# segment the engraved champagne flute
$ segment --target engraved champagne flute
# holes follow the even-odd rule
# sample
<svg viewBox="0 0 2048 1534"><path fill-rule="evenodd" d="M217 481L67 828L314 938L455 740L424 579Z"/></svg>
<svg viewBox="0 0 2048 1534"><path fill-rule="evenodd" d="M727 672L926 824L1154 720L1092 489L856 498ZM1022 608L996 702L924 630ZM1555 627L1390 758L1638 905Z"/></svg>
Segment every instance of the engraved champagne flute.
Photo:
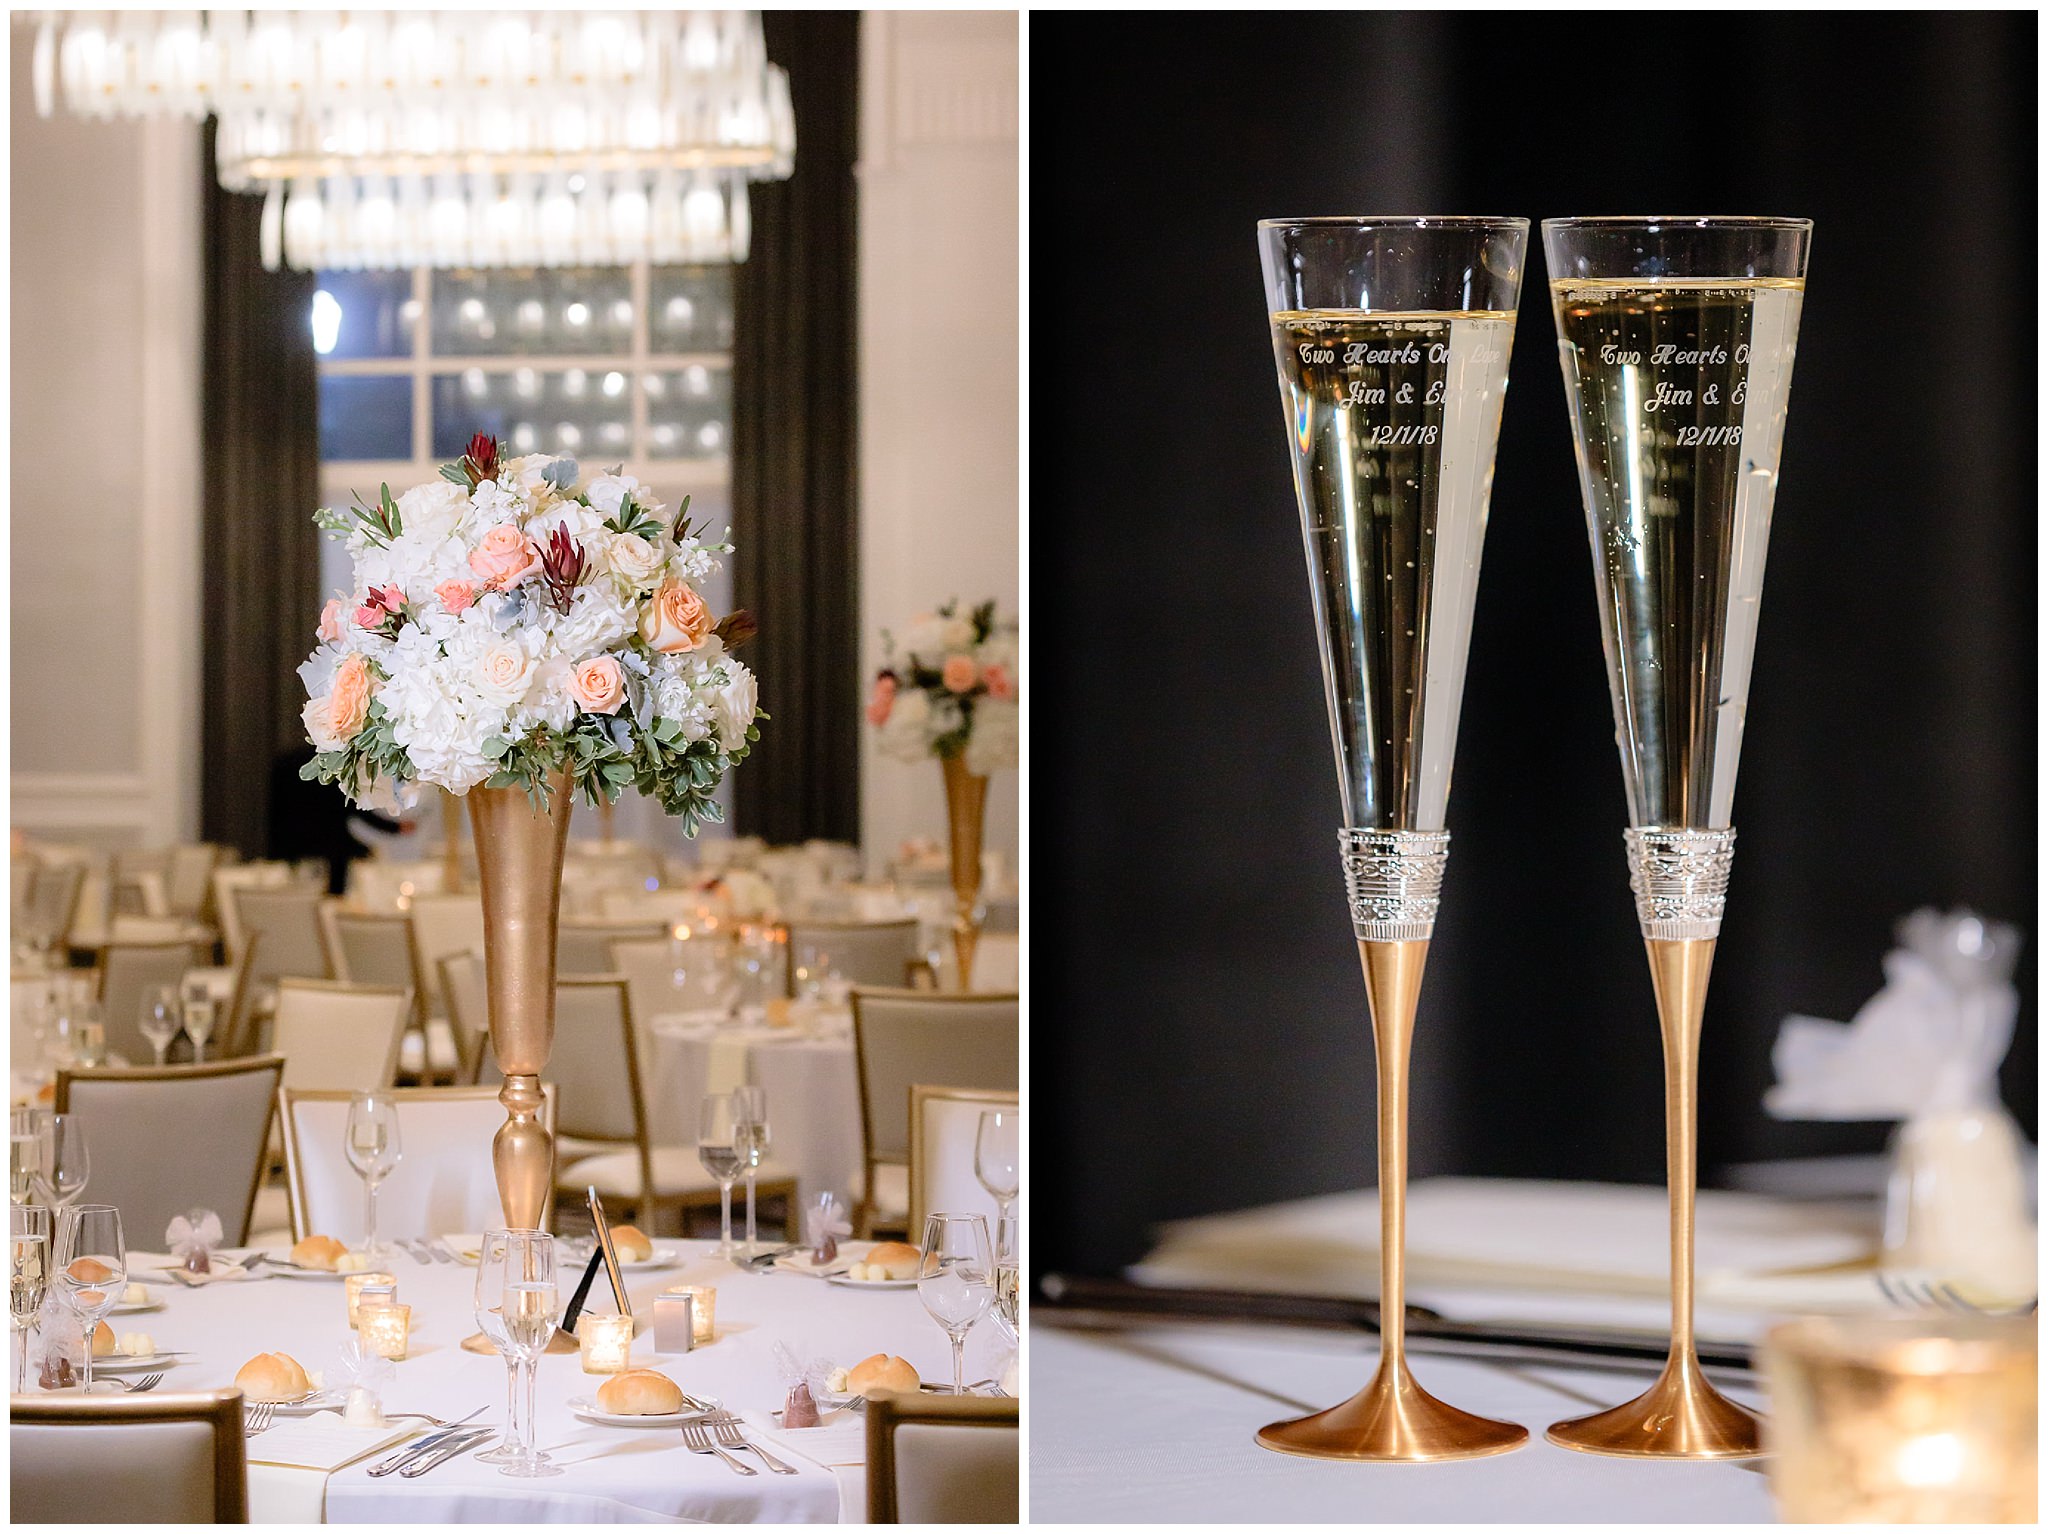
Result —
<svg viewBox="0 0 2048 1534"><path fill-rule="evenodd" d="M557 1249L552 1236L536 1231L495 1231L485 1233L480 1246L474 1305L478 1325L505 1359L508 1378L508 1423L505 1438L496 1448L476 1456L480 1461L499 1465L501 1474L531 1478L555 1476L564 1472L535 1443L535 1386L537 1362L558 1327L561 1307L557 1279Z"/></svg>
<svg viewBox="0 0 2048 1534"><path fill-rule="evenodd" d="M770 1133L764 1088L749 1083L733 1090L734 1110L740 1124L746 1186L746 1227L745 1256L752 1257L757 1249L756 1198L756 1179L770 1144Z"/></svg>
<svg viewBox="0 0 2048 1534"><path fill-rule="evenodd" d="M1722 1395L1702 1376L1693 1347L1693 1262L1698 1036L1733 854L1731 813L1811 231L1805 219L1653 217L1545 220L1543 235L1600 608L1605 657L1628 802L1630 878L1653 979L1664 1050L1673 1333L1667 1366L1650 1390L1623 1406L1552 1426L1547 1437L1568 1449L1635 1457L1714 1459L1759 1453L1759 1418Z"/></svg>
<svg viewBox="0 0 2048 1534"><path fill-rule="evenodd" d="M352 1097L345 1128L345 1148L347 1160L365 1185L366 1232L362 1251L372 1258L380 1254L377 1229L377 1193L382 1183L404 1157L397 1104L385 1093L361 1092Z"/></svg>
<svg viewBox="0 0 2048 1534"><path fill-rule="evenodd" d="M1269 221L1259 224L1260 251L1341 793L1340 851L1372 1019L1378 1075L1381 1354L1368 1387L1337 1407L1261 1429L1262 1446L1307 1457L1393 1461L1456 1459L1505 1452L1527 1440L1522 1426L1478 1417L1436 1400L1415 1381L1405 1357L1404 1256L1408 1056L1417 999L1448 849L1445 815L1476 586L1528 227L1526 219L1398 216Z"/></svg>
<svg viewBox="0 0 2048 1534"><path fill-rule="evenodd" d="M707 1094L701 1102L697 1145L700 1164L719 1185L721 1196L721 1241L713 1256L730 1259L735 1251L732 1234L731 1190L745 1163L744 1134L731 1093Z"/></svg>
<svg viewBox="0 0 2048 1534"><path fill-rule="evenodd" d="M41 1206L16 1204L10 1208L10 1317L18 1346L14 1389L17 1394L25 1389L26 1369L35 1322L44 1301L52 1237L51 1210Z"/></svg>

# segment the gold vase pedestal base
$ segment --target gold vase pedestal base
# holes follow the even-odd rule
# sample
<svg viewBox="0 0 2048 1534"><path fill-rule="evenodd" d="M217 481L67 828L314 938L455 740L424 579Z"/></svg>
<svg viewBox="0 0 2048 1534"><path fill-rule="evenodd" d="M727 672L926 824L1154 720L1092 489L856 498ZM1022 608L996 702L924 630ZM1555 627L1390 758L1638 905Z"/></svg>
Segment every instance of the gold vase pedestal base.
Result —
<svg viewBox="0 0 2048 1534"><path fill-rule="evenodd" d="M1427 1462L1483 1457L1511 1451L1527 1441L1529 1431L1520 1425L1479 1417L1444 1403L1423 1390L1405 1366L1390 1371L1384 1362L1371 1383L1354 1397L1328 1410L1267 1426L1256 1434L1258 1444L1274 1451L1309 1458L1398 1462Z"/></svg>
<svg viewBox="0 0 2048 1534"><path fill-rule="evenodd" d="M1703 1460L1755 1458L1763 1453L1760 1416L1723 1396L1700 1372L1696 1363L1672 1360L1650 1390L1624 1405L1552 1426L1546 1435L1550 1442L1574 1451L1618 1457Z"/></svg>
<svg viewBox="0 0 2048 1534"><path fill-rule="evenodd" d="M552 1334L544 1351L554 1356L579 1352L580 1348L578 1340L572 1335L558 1331ZM461 1344L462 1349L474 1353L496 1355L499 1350L486 1333L480 1331L465 1338Z"/></svg>

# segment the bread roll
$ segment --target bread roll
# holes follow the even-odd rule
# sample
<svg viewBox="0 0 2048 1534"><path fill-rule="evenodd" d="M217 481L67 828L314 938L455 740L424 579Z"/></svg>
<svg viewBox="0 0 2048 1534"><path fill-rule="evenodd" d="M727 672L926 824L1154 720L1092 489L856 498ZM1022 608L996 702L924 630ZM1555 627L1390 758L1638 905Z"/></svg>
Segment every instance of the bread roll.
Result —
<svg viewBox="0 0 2048 1534"><path fill-rule="evenodd" d="M598 1390L597 1403L602 1411L615 1415L665 1415L680 1412L683 1408L682 1393L677 1385L666 1376L654 1370L632 1369L612 1377Z"/></svg>
<svg viewBox="0 0 2048 1534"><path fill-rule="evenodd" d="M116 1341L114 1333L104 1320L95 1324L92 1341L92 1351L95 1358L112 1356L116 1350Z"/></svg>
<svg viewBox="0 0 2048 1534"><path fill-rule="evenodd" d="M856 1265L866 1270L856 1276L871 1280L899 1280L917 1277L921 1259L920 1249L902 1242L888 1241L877 1243Z"/></svg>
<svg viewBox="0 0 2048 1534"><path fill-rule="evenodd" d="M94 1284L102 1283L113 1276L113 1269L92 1256L83 1256L73 1260L68 1266L66 1271L72 1280L79 1283Z"/></svg>
<svg viewBox="0 0 2048 1534"><path fill-rule="evenodd" d="M847 1374L846 1389L870 1399L891 1394L916 1394L920 1386L920 1379L915 1369L905 1359L885 1354L876 1354L851 1367Z"/></svg>
<svg viewBox="0 0 2048 1534"><path fill-rule="evenodd" d="M335 1272L339 1260L346 1252L344 1245L334 1237L316 1233L299 1242L292 1248L289 1259L292 1265Z"/></svg>
<svg viewBox="0 0 2048 1534"><path fill-rule="evenodd" d="M312 1387L305 1370L293 1357L281 1353L258 1354L243 1366L235 1378L235 1383L243 1392L246 1400L252 1402L281 1402L295 1400L308 1394Z"/></svg>
<svg viewBox="0 0 2048 1534"><path fill-rule="evenodd" d="M637 1227L629 1224L612 1228L611 1235L616 1255L621 1263L649 1260L653 1254L652 1241Z"/></svg>

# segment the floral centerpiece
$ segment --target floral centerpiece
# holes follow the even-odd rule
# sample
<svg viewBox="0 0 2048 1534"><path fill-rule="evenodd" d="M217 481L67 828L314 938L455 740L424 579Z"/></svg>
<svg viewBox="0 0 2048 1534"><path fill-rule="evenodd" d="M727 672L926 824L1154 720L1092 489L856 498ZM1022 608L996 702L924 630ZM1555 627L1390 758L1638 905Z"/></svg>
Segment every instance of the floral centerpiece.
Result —
<svg viewBox="0 0 2048 1534"><path fill-rule="evenodd" d="M574 459L539 454L505 459L498 443L480 434L439 480L317 515L319 526L344 539L353 557L354 595L328 601L319 623L319 646L299 671L310 695L303 719L317 754L302 776L338 785L357 803L411 803L423 781L461 795L476 787L519 787L541 802L558 772L593 805L613 802L628 785L653 798L691 834L722 817L712 791L758 736L757 681L730 652L753 628L743 612L717 620L697 589L730 548L689 525L687 497L674 520L639 480L614 470L579 487Z"/></svg>
<svg viewBox="0 0 2048 1534"><path fill-rule="evenodd" d="M981 853L988 774L1018 764L1019 706L1015 624L997 624L994 600L984 602L962 617L957 599L915 620L904 636L900 656L893 636L883 631L885 665L876 677L866 713L884 753L912 762L937 757L941 766L948 808L951 877L955 900L953 934L961 987L969 988L981 923Z"/></svg>

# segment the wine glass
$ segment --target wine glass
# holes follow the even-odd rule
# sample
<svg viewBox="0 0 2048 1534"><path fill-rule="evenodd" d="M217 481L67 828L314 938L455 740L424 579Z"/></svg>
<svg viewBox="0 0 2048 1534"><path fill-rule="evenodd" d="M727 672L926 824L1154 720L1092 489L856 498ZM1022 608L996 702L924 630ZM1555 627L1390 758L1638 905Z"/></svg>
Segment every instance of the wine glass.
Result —
<svg viewBox="0 0 2048 1534"><path fill-rule="evenodd" d="M165 985L153 988L146 993L139 1023L141 1033L154 1049L156 1066L162 1067L166 1063L168 1048L183 1026L183 1016L176 986Z"/></svg>
<svg viewBox="0 0 2048 1534"><path fill-rule="evenodd" d="M72 1024L72 1047L75 1060L81 1067L94 1068L107 1064L107 1053L103 1010L97 1000L88 999L78 1003Z"/></svg>
<svg viewBox="0 0 2048 1534"><path fill-rule="evenodd" d="M964 1336L994 1303L994 1263L986 1218L978 1214L936 1213L926 1218L918 1281L918 1294L928 1313L946 1332L952 1344L953 1376L952 1394L964 1394Z"/></svg>
<svg viewBox="0 0 2048 1534"><path fill-rule="evenodd" d="M770 1133L764 1089L756 1085L743 1085L734 1090L735 1113L741 1127L747 1191L746 1254L752 1256L757 1248L756 1203L756 1182L758 1171L766 1157L770 1143Z"/></svg>
<svg viewBox="0 0 2048 1534"><path fill-rule="evenodd" d="M1020 1183L1020 1116L1017 1108L987 1109L980 1114L976 1137L975 1168L977 1179L998 1205L999 1229L1012 1221Z"/></svg>
<svg viewBox="0 0 2048 1534"><path fill-rule="evenodd" d="M47 1279L51 1228L51 1211L45 1207L16 1204L10 1210L10 1313L19 1348L13 1389L19 1394L25 1387L26 1368L34 1323L43 1303Z"/></svg>
<svg viewBox="0 0 2048 1534"><path fill-rule="evenodd" d="M474 1301L477 1323L506 1360L508 1379L508 1424L505 1438L497 1448L475 1457L499 1465L502 1474L525 1477L545 1477L563 1473L534 1443L534 1403L536 1362L557 1328L560 1311L555 1240L547 1233L523 1230L486 1232L481 1243Z"/></svg>
<svg viewBox="0 0 2048 1534"><path fill-rule="evenodd" d="M693 934L688 923L677 922L670 932L671 983L678 994L677 1004L679 1009L683 1006L689 976L690 944Z"/></svg>
<svg viewBox="0 0 2048 1534"><path fill-rule="evenodd" d="M699 1159L706 1172L718 1182L721 1193L721 1241L713 1256L730 1259L735 1251L732 1235L731 1190L747 1159L741 1123L732 1094L709 1094L703 1099L700 1109L698 1144Z"/></svg>
<svg viewBox="0 0 2048 1534"><path fill-rule="evenodd" d="M366 1195L366 1233L363 1251L372 1257L380 1252L377 1238L376 1197L379 1186L403 1158L398 1109L391 1096L383 1093L358 1093L351 1100L346 1129L346 1153L350 1164L364 1183Z"/></svg>
<svg viewBox="0 0 2048 1534"><path fill-rule="evenodd" d="M96 1204L68 1208L59 1215L58 1267L56 1275L62 1292L81 1319L84 1341L83 1389L89 1394L92 1388L92 1339L98 1323L118 1300L126 1285L125 1247L119 1211L112 1206Z"/></svg>
<svg viewBox="0 0 2048 1534"><path fill-rule="evenodd" d="M62 1208L70 1205L82 1194L89 1180L90 1161L83 1124L76 1115L51 1113L42 1125L34 1173L35 1186L44 1203Z"/></svg>

